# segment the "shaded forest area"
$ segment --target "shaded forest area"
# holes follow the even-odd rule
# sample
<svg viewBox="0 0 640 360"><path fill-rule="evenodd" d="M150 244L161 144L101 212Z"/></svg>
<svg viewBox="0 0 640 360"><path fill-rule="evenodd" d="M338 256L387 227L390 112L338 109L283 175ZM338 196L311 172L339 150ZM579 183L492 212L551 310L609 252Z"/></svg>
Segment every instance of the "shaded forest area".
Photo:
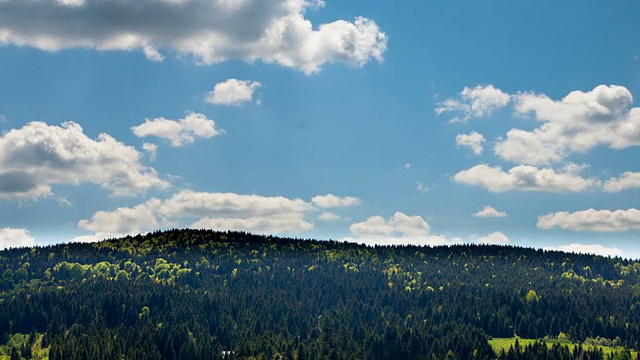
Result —
<svg viewBox="0 0 640 360"><path fill-rule="evenodd" d="M205 230L173 230L88 244L70 244L0 251L0 344L6 344L18 334L32 334L24 339L37 339L38 349L48 349L48 359L220 359L225 355L240 359L626 359L632 356L626 349L638 349L640 338L640 263L623 259L493 245L460 245L445 247L368 247L356 244L259 236L241 232L217 232ZM534 339L559 338L571 341L574 346L546 346L542 341L496 353L487 340L514 337ZM29 346L13 347L6 359L35 358ZM581 343L605 342L617 350L607 354L597 348L582 348Z"/></svg>

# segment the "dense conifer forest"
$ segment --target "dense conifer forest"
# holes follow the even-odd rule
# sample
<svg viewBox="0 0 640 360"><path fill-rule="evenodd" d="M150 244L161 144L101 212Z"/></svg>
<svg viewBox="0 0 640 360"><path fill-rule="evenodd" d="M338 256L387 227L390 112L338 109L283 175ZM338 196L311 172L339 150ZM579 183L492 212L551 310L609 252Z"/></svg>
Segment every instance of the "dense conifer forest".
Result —
<svg viewBox="0 0 640 360"><path fill-rule="evenodd" d="M173 230L88 244L64 244L44 247L11 249L0 252L0 358L103 359L363 359L636 359L640 338L640 261L505 246L461 245L445 247L368 247L350 243L280 238L237 232L217 232L205 230ZM494 338L541 339L498 351L490 343Z"/></svg>

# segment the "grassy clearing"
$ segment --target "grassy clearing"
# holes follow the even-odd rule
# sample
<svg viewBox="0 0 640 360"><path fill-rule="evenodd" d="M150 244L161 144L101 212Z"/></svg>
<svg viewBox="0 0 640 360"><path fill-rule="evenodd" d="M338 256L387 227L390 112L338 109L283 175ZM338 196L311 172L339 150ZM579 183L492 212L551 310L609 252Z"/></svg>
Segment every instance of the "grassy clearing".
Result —
<svg viewBox="0 0 640 360"><path fill-rule="evenodd" d="M553 339L549 338L537 339L529 339L517 338L521 347L524 347L541 339L548 347L552 347L555 344L559 344L563 346L568 346L573 349L574 343L566 339ZM493 348L497 354L502 350L508 351L511 346L515 346L516 336L511 338L494 338L488 341ZM625 349L623 347L603 346L598 346L583 344L579 344L585 349L592 349L596 347L603 350L604 354L608 355L615 351L620 351ZM638 357L638 351L630 351L633 358Z"/></svg>

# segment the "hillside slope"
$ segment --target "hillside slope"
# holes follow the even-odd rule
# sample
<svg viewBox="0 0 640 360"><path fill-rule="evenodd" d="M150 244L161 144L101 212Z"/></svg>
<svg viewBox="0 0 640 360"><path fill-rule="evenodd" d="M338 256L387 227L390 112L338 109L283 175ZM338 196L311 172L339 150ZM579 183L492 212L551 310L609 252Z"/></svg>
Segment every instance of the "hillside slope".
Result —
<svg viewBox="0 0 640 360"><path fill-rule="evenodd" d="M231 350L236 358L341 359L497 358L488 341L489 337L565 337L575 342L603 338L618 346L637 349L640 333L640 263L626 260L502 246L465 245L446 247L367 247L355 244L258 236L240 232L218 232L202 230L174 230L89 244L70 244L0 251L0 344L5 344L15 334L44 334L37 345L50 349L49 359L216 359ZM602 353L573 353L566 356L601 359ZM28 349L21 349L22 357L31 356Z"/></svg>

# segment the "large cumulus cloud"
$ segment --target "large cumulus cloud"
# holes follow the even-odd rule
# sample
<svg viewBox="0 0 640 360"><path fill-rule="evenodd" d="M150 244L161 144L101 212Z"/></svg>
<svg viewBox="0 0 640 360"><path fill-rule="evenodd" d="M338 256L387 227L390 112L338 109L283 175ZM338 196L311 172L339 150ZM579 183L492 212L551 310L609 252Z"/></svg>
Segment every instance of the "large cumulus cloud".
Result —
<svg viewBox="0 0 640 360"><path fill-rule="evenodd" d="M31 122L21 128L11 130L0 136L0 198L23 199L27 198L34 199L53 195L51 184L70 184L93 183L108 189L118 196L142 192L151 188L167 188L169 183L159 178L155 170L142 164L140 160L140 153L134 148L118 141L106 133L100 134L96 140L87 137L78 123L67 122L59 126L49 125L43 122Z"/></svg>
<svg viewBox="0 0 640 360"><path fill-rule="evenodd" d="M31 235L28 230L19 228L2 228L0 231L0 251L9 248L15 248L33 246L35 245L35 240Z"/></svg>
<svg viewBox="0 0 640 360"><path fill-rule="evenodd" d="M193 57L197 62L209 64L232 58L250 61L260 60L298 69L308 73L316 72L326 62L338 62L359 66L373 59L381 61L386 47L386 37L373 20L358 17L353 21L340 20L315 26L303 16L306 10L323 6L325 2L318 0L163 0L0 0L0 43L27 46L50 51L79 47L103 50L142 50L150 60L161 61L167 51Z"/></svg>

